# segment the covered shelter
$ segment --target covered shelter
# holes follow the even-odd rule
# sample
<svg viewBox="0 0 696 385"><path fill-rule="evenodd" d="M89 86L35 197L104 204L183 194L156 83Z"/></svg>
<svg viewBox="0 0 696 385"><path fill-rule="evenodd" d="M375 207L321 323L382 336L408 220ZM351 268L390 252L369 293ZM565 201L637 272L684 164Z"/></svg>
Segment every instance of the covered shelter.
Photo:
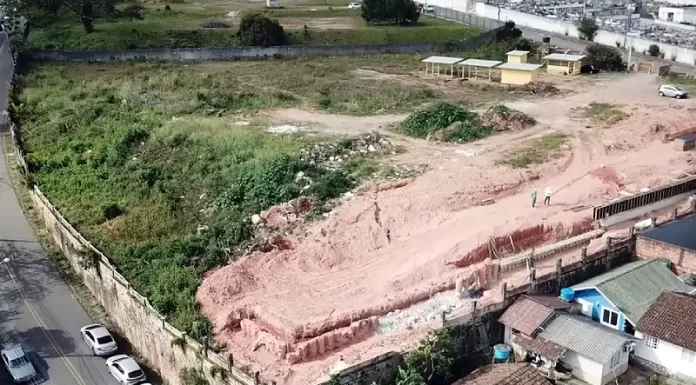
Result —
<svg viewBox="0 0 696 385"><path fill-rule="evenodd" d="M528 61L528 57L529 51L518 50L514 50L506 53L507 57L507 62L510 63L527 63Z"/></svg>
<svg viewBox="0 0 696 385"><path fill-rule="evenodd" d="M582 60L587 56L583 55L553 53L548 55L543 58L546 62L547 70L548 73L552 73L564 75L568 74L571 75L579 74L581 72Z"/></svg>
<svg viewBox="0 0 696 385"><path fill-rule="evenodd" d="M461 75L462 79L472 79L472 69L473 71L473 77L474 79L478 78L480 72L482 76L487 76L488 80L491 80L492 69L502 63L501 61L490 60L474 59L467 59L457 64L462 67Z"/></svg>
<svg viewBox="0 0 696 385"><path fill-rule="evenodd" d="M501 70L501 84L524 85L536 82L539 68L543 65L538 64L524 63L509 63L509 62L496 67Z"/></svg>
<svg viewBox="0 0 696 385"><path fill-rule="evenodd" d="M454 76L454 72L455 64L462 61L462 58L439 56L430 56L430 57L423 59L422 62L425 63L425 73L426 77L429 74L438 76L442 73L447 74L447 70L449 66L449 72L451 76ZM441 67L444 66L444 69L441 73ZM428 67L431 67L429 72Z"/></svg>

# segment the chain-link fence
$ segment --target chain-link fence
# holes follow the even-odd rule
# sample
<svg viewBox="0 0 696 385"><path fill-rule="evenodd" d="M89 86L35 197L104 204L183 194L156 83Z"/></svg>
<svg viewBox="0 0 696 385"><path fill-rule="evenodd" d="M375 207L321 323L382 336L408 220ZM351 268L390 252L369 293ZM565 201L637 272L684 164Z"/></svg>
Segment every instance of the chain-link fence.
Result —
<svg viewBox="0 0 696 385"><path fill-rule="evenodd" d="M435 6L433 6L433 11L432 15L435 17L454 21L477 27L487 30L493 30L503 25L505 23L498 20L478 16L474 14L457 11L452 9Z"/></svg>

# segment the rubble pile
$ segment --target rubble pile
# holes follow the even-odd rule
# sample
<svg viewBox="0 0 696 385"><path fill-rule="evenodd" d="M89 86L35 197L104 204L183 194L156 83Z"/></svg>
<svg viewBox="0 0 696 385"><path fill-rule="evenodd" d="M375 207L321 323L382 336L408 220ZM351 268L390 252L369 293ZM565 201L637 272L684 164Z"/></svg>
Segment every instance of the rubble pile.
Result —
<svg viewBox="0 0 696 385"><path fill-rule="evenodd" d="M386 153L395 154L395 145L385 138L377 131L372 132L365 133L356 138L347 138L343 139L337 143L316 143L302 150L300 154L300 158L308 163L332 170L340 168L342 163L350 159L363 156L386 154Z"/></svg>

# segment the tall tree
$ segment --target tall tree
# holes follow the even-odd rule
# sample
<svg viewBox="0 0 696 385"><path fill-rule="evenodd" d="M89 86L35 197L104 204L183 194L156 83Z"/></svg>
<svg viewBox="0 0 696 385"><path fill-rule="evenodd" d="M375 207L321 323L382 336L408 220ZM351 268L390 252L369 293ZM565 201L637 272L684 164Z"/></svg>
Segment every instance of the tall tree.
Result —
<svg viewBox="0 0 696 385"><path fill-rule="evenodd" d="M578 21L578 31L580 35L581 39L587 40L589 41L593 41L598 32L599 28L594 18L584 17Z"/></svg>
<svg viewBox="0 0 696 385"><path fill-rule="evenodd" d="M387 22L399 25L416 24L420 15L418 8L413 0L364 0L362 7L362 18L368 23L378 23Z"/></svg>
<svg viewBox="0 0 696 385"><path fill-rule="evenodd" d="M13 8L16 8L20 14L26 15L31 20L41 19L40 15L55 15L62 9L66 10L75 15L83 26L86 32L91 33L94 29L94 23L96 19L108 16L115 14L115 6L119 0L8 0L8 5Z"/></svg>

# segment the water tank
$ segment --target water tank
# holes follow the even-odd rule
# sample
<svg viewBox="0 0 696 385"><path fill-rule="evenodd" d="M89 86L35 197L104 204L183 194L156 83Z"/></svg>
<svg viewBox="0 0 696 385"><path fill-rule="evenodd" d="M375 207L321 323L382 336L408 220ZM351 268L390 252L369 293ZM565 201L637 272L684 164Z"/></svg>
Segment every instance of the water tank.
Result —
<svg viewBox="0 0 696 385"><path fill-rule="evenodd" d="M574 299L574 290L571 288L563 288L562 290L561 288L560 296L562 300L570 302L571 301Z"/></svg>
<svg viewBox="0 0 696 385"><path fill-rule="evenodd" d="M510 350L511 350L510 346L506 344L498 344L493 347L494 349L494 359L504 361L508 360L510 354Z"/></svg>
<svg viewBox="0 0 696 385"><path fill-rule="evenodd" d="M550 37L546 36L547 37L542 37L542 42L546 44L549 44L551 39Z"/></svg>

